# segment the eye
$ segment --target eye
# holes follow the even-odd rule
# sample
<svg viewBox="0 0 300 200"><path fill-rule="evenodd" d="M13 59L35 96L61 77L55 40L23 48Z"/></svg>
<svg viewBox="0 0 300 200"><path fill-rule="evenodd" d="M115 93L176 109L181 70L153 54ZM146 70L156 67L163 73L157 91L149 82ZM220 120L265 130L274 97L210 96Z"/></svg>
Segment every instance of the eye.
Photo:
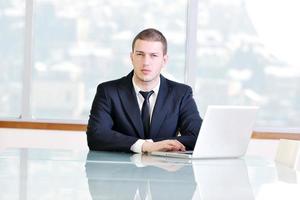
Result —
<svg viewBox="0 0 300 200"><path fill-rule="evenodd" d="M143 54L144 53L137 52L136 55L138 56L142 56Z"/></svg>
<svg viewBox="0 0 300 200"><path fill-rule="evenodd" d="M158 57L158 55L156 54L151 54L152 57Z"/></svg>

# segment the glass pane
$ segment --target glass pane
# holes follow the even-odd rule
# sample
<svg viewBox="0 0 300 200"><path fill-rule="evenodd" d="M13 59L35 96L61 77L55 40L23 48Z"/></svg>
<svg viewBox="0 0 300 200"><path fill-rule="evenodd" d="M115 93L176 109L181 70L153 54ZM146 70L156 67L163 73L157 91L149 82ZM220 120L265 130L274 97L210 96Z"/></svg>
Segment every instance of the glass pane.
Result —
<svg viewBox="0 0 300 200"><path fill-rule="evenodd" d="M25 7L24 0L2 0L0 4L0 25L1 29L0 34L0 92L0 117L12 117L14 118L19 116L21 111L21 88L22 80L21 76L23 64L24 46L23 47L24 41L24 25Z"/></svg>
<svg viewBox="0 0 300 200"><path fill-rule="evenodd" d="M33 83L33 113L36 118L83 119L87 120L92 101L95 94L97 85L101 82L127 75L132 68L130 62L131 41L138 32L145 28L152 27L161 30L169 40L169 52L170 58L168 66L164 73L167 77L183 82L184 78L185 46L186 14L187 0L146 0L142 1L128 0L116 0L112 1L100 0L37 0L35 6L35 37Z"/></svg>
<svg viewBox="0 0 300 200"><path fill-rule="evenodd" d="M267 127L299 127L300 111L300 62L298 58L298 54L300 46L300 42L299 38L300 28L297 21L300 17L299 10L299 3L296 1L278 1L276 2L268 0L200 0L199 4L198 27L198 38L197 61L198 65L195 95L202 114L209 104L259 105L261 108L256 126Z"/></svg>
<svg viewBox="0 0 300 200"><path fill-rule="evenodd" d="M26 194L26 188L23 187L25 182L24 180L26 177L26 167L24 171L24 168L23 168L26 161L19 158L19 154L25 155L23 153L23 152L14 149L13 151L9 150L1 151L0 160L0 188L1 186L0 198L1 200L16 199L20 199L24 198L24 194Z"/></svg>

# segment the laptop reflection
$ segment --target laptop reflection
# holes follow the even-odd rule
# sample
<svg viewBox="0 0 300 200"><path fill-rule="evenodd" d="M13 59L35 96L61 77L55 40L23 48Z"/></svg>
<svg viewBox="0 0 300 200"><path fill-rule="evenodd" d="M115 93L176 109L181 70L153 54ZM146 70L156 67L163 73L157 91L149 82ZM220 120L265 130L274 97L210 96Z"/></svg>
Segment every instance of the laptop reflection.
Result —
<svg viewBox="0 0 300 200"><path fill-rule="evenodd" d="M209 159L207 160L197 160L193 161L193 168L197 184L197 188L192 199L211 200L255 200L254 194L250 185L248 175L248 171L244 160L240 159Z"/></svg>

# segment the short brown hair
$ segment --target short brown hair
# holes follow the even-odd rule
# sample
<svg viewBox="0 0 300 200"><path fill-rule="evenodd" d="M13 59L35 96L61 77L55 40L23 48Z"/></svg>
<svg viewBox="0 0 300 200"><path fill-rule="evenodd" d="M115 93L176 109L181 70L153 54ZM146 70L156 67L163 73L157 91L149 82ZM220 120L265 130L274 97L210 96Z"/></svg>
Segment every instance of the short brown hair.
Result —
<svg viewBox="0 0 300 200"><path fill-rule="evenodd" d="M134 47L136 42L136 40L141 39L139 40L154 41L158 41L162 43L163 47L163 53L164 55L167 54L167 41L165 37L161 32L157 30L152 28L147 28L149 29L146 29L137 34L133 40L132 45L132 52L134 51Z"/></svg>

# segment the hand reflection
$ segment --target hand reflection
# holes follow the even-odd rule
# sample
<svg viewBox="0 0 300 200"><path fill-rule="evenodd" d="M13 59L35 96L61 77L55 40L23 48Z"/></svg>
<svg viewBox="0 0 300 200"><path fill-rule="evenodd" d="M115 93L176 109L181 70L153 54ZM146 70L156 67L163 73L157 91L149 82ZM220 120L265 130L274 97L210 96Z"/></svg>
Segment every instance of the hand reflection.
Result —
<svg viewBox="0 0 300 200"><path fill-rule="evenodd" d="M175 172L185 166L185 165L184 161L183 163L176 162L175 158L174 160L170 159L169 160L163 157L156 156L152 156L147 154L135 154L131 156L130 159L137 167L141 167L152 166L157 167L164 170L171 172ZM179 159L183 161L185 160Z"/></svg>

